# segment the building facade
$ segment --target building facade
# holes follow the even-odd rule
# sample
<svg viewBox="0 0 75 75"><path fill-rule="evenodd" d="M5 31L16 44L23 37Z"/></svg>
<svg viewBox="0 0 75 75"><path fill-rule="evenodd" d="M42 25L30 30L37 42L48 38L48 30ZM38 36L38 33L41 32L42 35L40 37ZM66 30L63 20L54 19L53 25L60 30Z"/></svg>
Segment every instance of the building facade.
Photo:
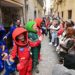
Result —
<svg viewBox="0 0 75 75"><path fill-rule="evenodd" d="M14 22L18 19L20 19L22 24L24 24L28 21L32 19L35 19L37 17L42 17L44 13L43 8L43 0L0 0L0 23L1 23L6 27L10 27L10 22L14 21Z"/></svg>
<svg viewBox="0 0 75 75"><path fill-rule="evenodd" d="M11 21L15 21L14 22L18 19L21 19L21 23L24 23L25 21L25 12L24 8L25 4L24 5L24 0L0 0L0 22L2 22L5 27L9 27L11 25L9 25Z"/></svg>
<svg viewBox="0 0 75 75"><path fill-rule="evenodd" d="M35 19L37 17L43 17L44 12L43 9L43 0L27 0L26 3L26 15L27 21Z"/></svg>
<svg viewBox="0 0 75 75"><path fill-rule="evenodd" d="M53 5L53 12L57 14L61 17L64 19L62 20L73 19L71 20L75 21L75 0L54 0Z"/></svg>

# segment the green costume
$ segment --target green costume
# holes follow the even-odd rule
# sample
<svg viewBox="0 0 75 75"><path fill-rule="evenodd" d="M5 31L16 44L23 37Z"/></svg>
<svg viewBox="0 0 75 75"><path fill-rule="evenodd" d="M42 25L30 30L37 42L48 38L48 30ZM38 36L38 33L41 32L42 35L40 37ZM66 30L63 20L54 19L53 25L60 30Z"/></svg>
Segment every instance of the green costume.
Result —
<svg viewBox="0 0 75 75"><path fill-rule="evenodd" d="M38 40L38 36L37 31L33 29L33 25L36 24L34 21L29 21L25 26L25 27L28 31L28 36L30 40L34 42ZM38 56L39 50L39 46L35 47L33 47L31 48L32 56L33 64L33 68L36 68L38 63Z"/></svg>

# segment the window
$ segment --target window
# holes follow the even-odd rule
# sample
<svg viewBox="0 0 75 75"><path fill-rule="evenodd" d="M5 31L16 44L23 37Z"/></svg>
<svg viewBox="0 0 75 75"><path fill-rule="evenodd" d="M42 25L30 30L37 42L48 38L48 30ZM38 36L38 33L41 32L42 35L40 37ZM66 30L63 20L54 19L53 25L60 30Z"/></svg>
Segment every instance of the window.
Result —
<svg viewBox="0 0 75 75"><path fill-rule="evenodd" d="M71 19L72 17L72 10L68 10L68 19Z"/></svg>
<svg viewBox="0 0 75 75"><path fill-rule="evenodd" d="M34 12L34 20L36 17L36 9Z"/></svg>
<svg viewBox="0 0 75 75"><path fill-rule="evenodd" d="M58 11L58 15L59 17L59 13Z"/></svg>

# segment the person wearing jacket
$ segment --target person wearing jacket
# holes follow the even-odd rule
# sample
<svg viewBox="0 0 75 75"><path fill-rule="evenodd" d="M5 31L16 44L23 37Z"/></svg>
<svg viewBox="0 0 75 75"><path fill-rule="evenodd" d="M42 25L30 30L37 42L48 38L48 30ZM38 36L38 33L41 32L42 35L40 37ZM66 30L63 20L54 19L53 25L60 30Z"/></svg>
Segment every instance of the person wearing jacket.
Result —
<svg viewBox="0 0 75 75"><path fill-rule="evenodd" d="M3 40L3 36L4 37L6 33L4 28L1 24L0 27L0 72L2 72L4 68L4 62L2 54L4 53L8 53L8 49L7 49L5 41Z"/></svg>
<svg viewBox="0 0 75 75"><path fill-rule="evenodd" d="M19 27L17 28L13 31L13 32L12 36L14 41L14 45L12 50L10 54L10 61L13 61L13 63L16 56L17 54L19 61L19 63L17 65L17 70L19 71L19 75L32 75L31 70L32 72L32 61L30 53L30 46L33 47L38 46L39 45L41 41L41 37L39 38L40 39L35 42L32 42L32 41L28 39L28 33L26 29Z"/></svg>
<svg viewBox="0 0 75 75"><path fill-rule="evenodd" d="M34 41L38 40L39 37L37 33L38 29L35 21L31 21L27 22L27 24L25 26L25 27L28 31L28 36L31 41L36 42ZM33 66L33 71L37 73L39 73L38 66L37 68L38 60L39 48L39 47L40 43L39 45L35 47L31 47L32 57L32 59L33 63L32 61L33 65L32 68Z"/></svg>
<svg viewBox="0 0 75 75"><path fill-rule="evenodd" d="M52 38L50 43L48 44L51 45L53 44L56 48L57 44L58 46L57 42L58 44L57 39L57 31L60 29L59 22L55 17L53 20L52 26L51 24L50 29L51 36Z"/></svg>
<svg viewBox="0 0 75 75"><path fill-rule="evenodd" d="M14 30L18 27L23 27L23 25L22 25L20 20L18 19L15 24L12 20L11 22L9 32L2 38L4 39L8 39L9 43L8 41L8 47L11 48L13 47L13 43L12 34Z"/></svg>
<svg viewBox="0 0 75 75"><path fill-rule="evenodd" d="M5 39L10 42L6 42L9 43L7 45L9 49L12 48L13 44L12 35L13 31L16 29L16 25L12 22L11 22L9 31L8 32L3 38L5 41Z"/></svg>

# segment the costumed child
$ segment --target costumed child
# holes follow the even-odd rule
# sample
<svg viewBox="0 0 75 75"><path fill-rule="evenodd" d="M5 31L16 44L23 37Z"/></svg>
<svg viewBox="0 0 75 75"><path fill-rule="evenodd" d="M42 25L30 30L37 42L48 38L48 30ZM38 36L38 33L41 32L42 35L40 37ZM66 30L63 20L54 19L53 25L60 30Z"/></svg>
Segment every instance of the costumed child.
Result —
<svg viewBox="0 0 75 75"><path fill-rule="evenodd" d="M4 75L10 75L11 72L12 74L14 70L13 65L15 67L14 63L13 62L9 62L8 58L8 53L9 55L8 49L6 44L6 40L3 40L3 38L6 34L5 30L3 26L0 26L0 73L4 68L5 70L5 71ZM10 65L9 67L8 62ZM12 64L11 65L11 63L12 63Z"/></svg>
<svg viewBox="0 0 75 75"><path fill-rule="evenodd" d="M14 75L16 75L15 70L16 72L16 65L14 61L10 61L9 57L10 59L10 57L7 53L3 53L4 66L5 71L4 74L5 75L11 75L9 74Z"/></svg>
<svg viewBox="0 0 75 75"><path fill-rule="evenodd" d="M7 43L8 48L11 49L13 47L13 43L12 34L15 29L16 29L16 25L12 22L11 22L9 31L8 32L3 38L4 40L5 38L8 42Z"/></svg>
<svg viewBox="0 0 75 75"><path fill-rule="evenodd" d="M60 22L57 20L59 19L54 18L53 21L52 25L50 27L50 31L52 39L51 38L51 43L48 44L50 45L54 45L56 47L58 45L57 34L57 33L60 28L60 24L59 26Z"/></svg>
<svg viewBox="0 0 75 75"><path fill-rule="evenodd" d="M8 53L8 49L7 49L5 41L3 40L3 36L4 37L6 33L4 28L1 24L0 26L0 72L3 71L4 67L4 63L3 56L1 56L5 53Z"/></svg>
<svg viewBox="0 0 75 75"><path fill-rule="evenodd" d="M35 20L38 30L37 32L38 36L42 36L42 29L41 24L43 20L41 19L43 18L36 18ZM41 55L40 53L41 47L41 43L38 47L39 49L38 61L42 60L41 59Z"/></svg>
<svg viewBox="0 0 75 75"><path fill-rule="evenodd" d="M25 26L25 27L28 31L29 32L28 35L29 39L33 42L34 42L39 39L39 37L37 33L38 30L37 25L35 21L31 21L27 22L27 24ZM38 59L39 51L39 47L40 43L39 45L35 47L31 47L32 57L32 59L33 63L32 61L33 66L32 64L33 70L33 72L39 73L38 66L37 68L38 63Z"/></svg>
<svg viewBox="0 0 75 75"><path fill-rule="evenodd" d="M17 54L19 61L19 63L17 65L17 70L19 71L19 75L32 75L32 71L31 73L32 69L32 61L30 53L30 45L31 47L38 46L40 44L41 40L41 38L38 38L40 39L35 42L32 42L32 41L28 39L28 34L27 30L23 29L25 28L17 27L19 28L16 28L13 32L12 36L14 41L14 45L10 55L10 61L13 61L15 58Z"/></svg>

